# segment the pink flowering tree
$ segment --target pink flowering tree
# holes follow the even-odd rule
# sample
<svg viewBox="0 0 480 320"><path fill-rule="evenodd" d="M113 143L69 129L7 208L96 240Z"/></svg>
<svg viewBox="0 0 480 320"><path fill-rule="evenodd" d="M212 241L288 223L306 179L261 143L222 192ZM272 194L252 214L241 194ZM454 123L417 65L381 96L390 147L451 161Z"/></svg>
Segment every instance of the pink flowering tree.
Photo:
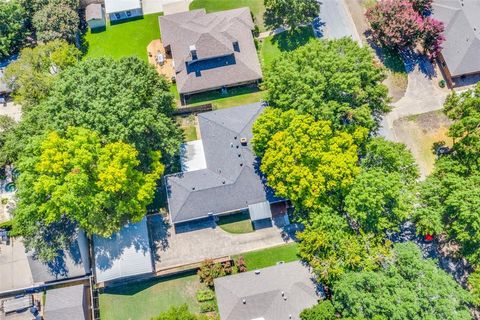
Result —
<svg viewBox="0 0 480 320"><path fill-rule="evenodd" d="M392 49L401 49L414 45L421 33L422 17L418 12L414 10L412 4L406 0L381 0L373 7L366 12L366 16L371 26L372 36L375 42Z"/></svg>
<svg viewBox="0 0 480 320"><path fill-rule="evenodd" d="M372 37L374 41L380 45L396 50L401 50L414 47L418 44L422 44L425 50L431 58L436 56L441 51L441 45L444 40L442 34L444 30L443 23L431 17L425 17L421 14L428 13L431 9L431 0L379 0L374 7L367 10L366 16L371 26Z"/></svg>
<svg viewBox="0 0 480 320"><path fill-rule="evenodd" d="M426 52L428 52L430 58L435 58L440 52L442 48L441 45L445 39L443 35L444 29L444 25L442 22L431 17L424 18L422 34L423 46Z"/></svg>

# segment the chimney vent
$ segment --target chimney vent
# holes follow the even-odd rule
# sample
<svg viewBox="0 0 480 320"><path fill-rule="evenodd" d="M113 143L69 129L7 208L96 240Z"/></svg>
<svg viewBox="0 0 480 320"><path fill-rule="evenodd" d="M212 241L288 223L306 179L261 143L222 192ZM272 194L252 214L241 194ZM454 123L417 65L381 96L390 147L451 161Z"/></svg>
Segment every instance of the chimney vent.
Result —
<svg viewBox="0 0 480 320"><path fill-rule="evenodd" d="M192 58L192 60L196 60L198 59L197 54L196 46L194 45L190 45L189 48L190 53Z"/></svg>

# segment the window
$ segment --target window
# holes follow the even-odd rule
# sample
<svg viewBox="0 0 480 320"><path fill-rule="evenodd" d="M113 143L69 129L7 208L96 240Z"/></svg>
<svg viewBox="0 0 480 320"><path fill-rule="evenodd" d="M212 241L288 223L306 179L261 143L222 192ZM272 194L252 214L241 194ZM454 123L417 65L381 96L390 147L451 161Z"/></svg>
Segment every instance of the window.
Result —
<svg viewBox="0 0 480 320"><path fill-rule="evenodd" d="M131 17L132 15L131 11L126 11L126 13L127 17Z"/></svg>
<svg viewBox="0 0 480 320"><path fill-rule="evenodd" d="M233 43L233 47L234 51L239 52L240 52L239 44L238 41L234 41Z"/></svg>

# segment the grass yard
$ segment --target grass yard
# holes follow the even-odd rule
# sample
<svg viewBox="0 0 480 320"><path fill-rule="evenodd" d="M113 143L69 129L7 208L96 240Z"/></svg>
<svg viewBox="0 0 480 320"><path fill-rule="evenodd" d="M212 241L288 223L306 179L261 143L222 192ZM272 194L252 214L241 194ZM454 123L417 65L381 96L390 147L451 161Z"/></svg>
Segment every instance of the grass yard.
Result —
<svg viewBox="0 0 480 320"><path fill-rule="evenodd" d="M127 320L148 320L173 306L177 306L186 303L192 312L199 312L199 305L195 299L196 292L201 286L196 275L191 275L187 276L166 278L161 280L152 280L136 283L132 283L122 286L106 289L105 293L100 295L100 311L102 320L114 320L118 319Z"/></svg>
<svg viewBox="0 0 480 320"><path fill-rule="evenodd" d="M307 26L299 29L294 32L286 31L276 35L267 37L262 42L260 51L261 63L264 70L271 64L274 59L281 55L282 52L292 51L305 44L315 37L311 26Z"/></svg>
<svg viewBox="0 0 480 320"><path fill-rule="evenodd" d="M229 233L236 234L250 233L254 231L248 212L243 212L241 213L233 214L219 217L219 219L217 223L221 229Z"/></svg>
<svg viewBox="0 0 480 320"><path fill-rule="evenodd" d="M229 88L227 94L221 94L220 91L214 91L202 93L193 96L189 98L187 102L188 106L192 106L210 103L212 103L214 109L220 109L243 105L258 102L263 100L266 92L261 90L257 87L239 87L235 88Z"/></svg>
<svg viewBox="0 0 480 320"><path fill-rule="evenodd" d="M297 255L297 243L291 243L279 246L256 251L248 252L240 255L244 257L247 268L250 271L267 267L275 265L279 261L289 262L299 260L299 258Z"/></svg>
<svg viewBox="0 0 480 320"><path fill-rule="evenodd" d="M238 8L243 7L249 7L254 16L255 22L258 25L260 32L265 31L263 16L265 9L264 4L264 0L194 0L190 5L190 10L205 8L207 12L211 12L220 11Z"/></svg>
<svg viewBox="0 0 480 320"><path fill-rule="evenodd" d="M160 31L158 19L159 14L146 15L142 18L113 25L108 25L104 31L94 32L93 33L89 30L85 36L86 58L99 57L106 57L119 58L127 56L136 56L147 61L147 46L153 40L160 38Z"/></svg>

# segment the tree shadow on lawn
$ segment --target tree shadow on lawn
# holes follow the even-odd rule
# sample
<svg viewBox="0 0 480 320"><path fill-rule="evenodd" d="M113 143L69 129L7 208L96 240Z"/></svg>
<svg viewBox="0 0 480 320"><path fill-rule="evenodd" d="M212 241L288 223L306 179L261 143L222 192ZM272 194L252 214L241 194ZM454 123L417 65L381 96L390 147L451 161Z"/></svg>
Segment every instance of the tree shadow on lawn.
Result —
<svg viewBox="0 0 480 320"><path fill-rule="evenodd" d="M107 294L122 295L131 296L148 289L159 284L166 283L173 280L179 280L188 276L196 275L197 270L189 270L179 274L177 274L160 278L138 281L126 282L118 285L114 285L106 288L103 293Z"/></svg>
<svg viewBox="0 0 480 320"><path fill-rule="evenodd" d="M315 38L313 30L311 25L306 26L298 28L291 30L287 30L272 37L272 43L278 47L280 51L285 52L292 51L308 43L311 39Z"/></svg>

